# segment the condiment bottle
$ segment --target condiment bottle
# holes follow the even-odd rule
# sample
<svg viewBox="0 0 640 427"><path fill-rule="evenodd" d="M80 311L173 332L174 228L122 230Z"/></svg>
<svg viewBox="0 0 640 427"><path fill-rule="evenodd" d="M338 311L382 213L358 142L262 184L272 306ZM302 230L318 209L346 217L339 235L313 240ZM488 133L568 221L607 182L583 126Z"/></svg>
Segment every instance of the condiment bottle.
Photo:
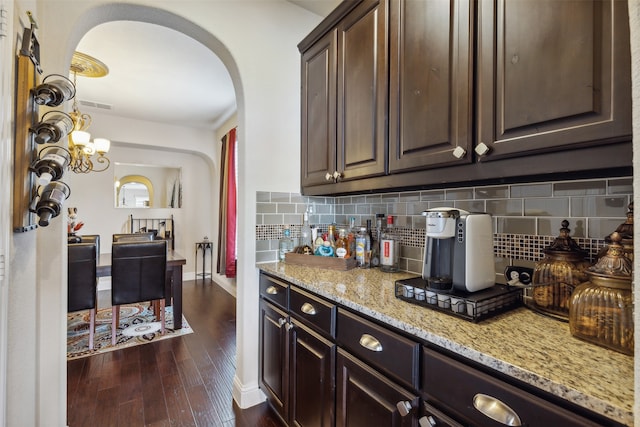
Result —
<svg viewBox="0 0 640 427"><path fill-rule="evenodd" d="M389 215L387 218L387 227L382 234L380 241L380 269L385 272L395 272L399 270L400 237L395 232L393 224L393 216Z"/></svg>

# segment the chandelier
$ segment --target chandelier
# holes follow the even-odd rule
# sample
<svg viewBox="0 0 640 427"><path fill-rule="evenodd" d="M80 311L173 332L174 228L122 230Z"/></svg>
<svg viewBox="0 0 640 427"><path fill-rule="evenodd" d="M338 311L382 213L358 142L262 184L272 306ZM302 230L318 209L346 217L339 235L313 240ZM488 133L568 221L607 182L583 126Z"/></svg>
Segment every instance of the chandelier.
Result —
<svg viewBox="0 0 640 427"><path fill-rule="evenodd" d="M80 111L77 101L77 95L73 100L72 110L69 114L73 122L73 129L68 138L68 146L71 157L68 169L76 173L100 172L109 168L110 160L104 155L109 151L110 143L109 139L99 138L91 139L91 135L87 130L91 123L91 116ZM73 83L77 90L76 79L78 75L86 77L102 77L108 74L108 67L100 61L86 54L76 51L73 55L70 70L73 75Z"/></svg>

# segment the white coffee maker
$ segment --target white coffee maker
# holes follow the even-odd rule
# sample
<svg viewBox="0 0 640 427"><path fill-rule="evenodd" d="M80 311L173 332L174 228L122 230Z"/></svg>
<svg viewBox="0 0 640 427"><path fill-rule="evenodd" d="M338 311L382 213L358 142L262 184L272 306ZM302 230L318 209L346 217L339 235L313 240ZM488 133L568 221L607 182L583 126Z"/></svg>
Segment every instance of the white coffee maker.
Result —
<svg viewBox="0 0 640 427"><path fill-rule="evenodd" d="M422 278L426 281L429 288L437 292L457 291L474 292L491 287L495 285L495 269L493 247L493 236L491 216L486 213L472 213L459 209L442 207L428 210L422 213L426 218L426 234Z"/></svg>

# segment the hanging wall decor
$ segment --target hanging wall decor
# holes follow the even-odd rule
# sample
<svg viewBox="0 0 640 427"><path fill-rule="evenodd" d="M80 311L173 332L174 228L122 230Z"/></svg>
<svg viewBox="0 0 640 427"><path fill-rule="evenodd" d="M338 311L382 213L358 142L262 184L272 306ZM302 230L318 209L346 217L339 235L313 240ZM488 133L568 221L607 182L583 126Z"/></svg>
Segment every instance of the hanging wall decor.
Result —
<svg viewBox="0 0 640 427"><path fill-rule="evenodd" d="M34 31L37 26L31 13L27 12L31 24L30 28L25 28L20 51L17 57L16 70L14 159L13 208L13 232L26 232L41 226L49 225L50 220L60 214L63 202L68 198L70 191L68 185L60 181L69 163L68 150L65 157L64 149L50 149L38 154L38 146L62 141L73 129L73 122L69 115L60 111L48 111L39 120L38 105L55 107L75 97L75 87L71 81L63 76L54 74L46 77L39 85L39 75L43 73L40 64L40 47ZM40 218L36 224L36 217Z"/></svg>

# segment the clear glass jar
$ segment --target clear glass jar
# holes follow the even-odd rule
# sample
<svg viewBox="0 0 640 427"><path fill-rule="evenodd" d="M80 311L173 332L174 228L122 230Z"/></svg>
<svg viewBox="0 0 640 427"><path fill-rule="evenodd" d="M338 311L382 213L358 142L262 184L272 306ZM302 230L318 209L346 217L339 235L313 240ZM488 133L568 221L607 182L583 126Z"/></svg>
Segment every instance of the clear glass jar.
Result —
<svg viewBox="0 0 640 427"><path fill-rule="evenodd" d="M589 280L576 288L571 296L569 322L570 331L573 336L608 348L629 355L634 355L634 334L633 311L632 278L632 263L624 253L624 248L621 242L622 236L615 231L611 236L612 243L608 246L607 254L600 258L597 263L586 271Z"/></svg>
<svg viewBox="0 0 640 427"><path fill-rule="evenodd" d="M587 280L585 270L591 265L585 259L586 253L573 240L570 236L569 221L563 220L559 235L550 246L544 249L544 258L536 263L533 274L532 286L526 289L524 301L527 306L561 320L568 320L571 295L576 287Z"/></svg>

